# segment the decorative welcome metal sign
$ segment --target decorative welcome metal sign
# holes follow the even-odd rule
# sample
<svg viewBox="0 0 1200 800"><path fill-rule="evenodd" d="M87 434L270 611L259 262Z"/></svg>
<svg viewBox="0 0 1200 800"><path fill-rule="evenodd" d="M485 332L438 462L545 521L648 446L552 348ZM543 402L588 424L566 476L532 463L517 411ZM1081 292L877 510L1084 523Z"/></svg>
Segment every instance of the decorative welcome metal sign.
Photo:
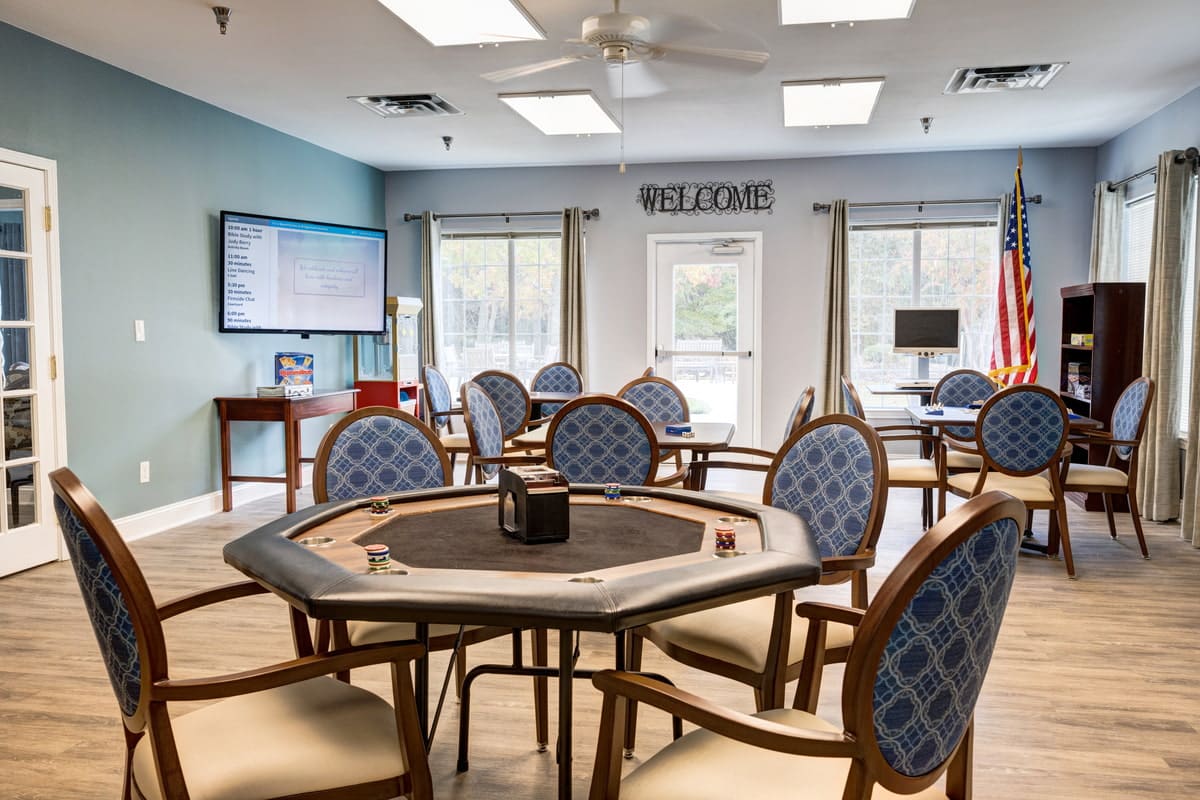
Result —
<svg viewBox="0 0 1200 800"><path fill-rule="evenodd" d="M693 182L664 184L644 184L639 188L636 201L648 215L664 214L677 215L765 213L772 214L775 200L773 180L748 180L738 184L728 181Z"/></svg>

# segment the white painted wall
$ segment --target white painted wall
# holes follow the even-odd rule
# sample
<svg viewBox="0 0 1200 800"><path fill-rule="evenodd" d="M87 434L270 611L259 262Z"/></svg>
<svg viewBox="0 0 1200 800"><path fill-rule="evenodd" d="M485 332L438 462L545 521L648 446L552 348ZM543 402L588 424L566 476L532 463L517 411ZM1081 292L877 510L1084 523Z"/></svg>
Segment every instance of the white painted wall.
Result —
<svg viewBox="0 0 1200 800"><path fill-rule="evenodd" d="M419 295L419 223L403 223L404 212L462 212L550 210L570 205L601 209L601 219L589 223L587 243L590 389L611 392L646 368L646 234L735 230L763 231L763 446L778 445L785 416L804 386L821 384L829 216L813 214L811 204L843 197L853 202L991 197L1012 189L1016 151L963 152L697 164L631 165L624 176L613 166L390 172L386 179L386 214L389 233L389 292ZM1060 287L1087 281L1095 152L1094 148L1025 151L1024 174L1027 193L1044 195L1044 205L1030 207L1037 330L1041 331L1039 357L1044 381L1055 385L1059 361ZM643 182L773 179L777 200L772 215L647 216L634 201Z"/></svg>

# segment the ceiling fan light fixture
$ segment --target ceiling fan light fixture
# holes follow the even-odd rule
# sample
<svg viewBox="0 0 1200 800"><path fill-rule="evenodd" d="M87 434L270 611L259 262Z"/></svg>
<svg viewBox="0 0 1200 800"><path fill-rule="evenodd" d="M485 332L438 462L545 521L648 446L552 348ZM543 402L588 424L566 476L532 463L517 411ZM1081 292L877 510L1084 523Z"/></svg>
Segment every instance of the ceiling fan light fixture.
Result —
<svg viewBox="0 0 1200 800"><path fill-rule="evenodd" d="M434 46L446 46L546 39L546 33L516 0L423 0L379 0L379 2Z"/></svg>
<svg viewBox="0 0 1200 800"><path fill-rule="evenodd" d="M780 0L780 21L781 25L850 22L867 20L903 19L911 16L916 0Z"/></svg>
<svg viewBox="0 0 1200 800"><path fill-rule="evenodd" d="M782 86L784 110L784 123L785 127L851 125L868 124L884 83L884 77L873 78L829 79L784 82Z"/></svg>
<svg viewBox="0 0 1200 800"><path fill-rule="evenodd" d="M547 135L614 134L621 130L615 119L600 105L595 96L590 90L516 93L498 95L499 99L540 130Z"/></svg>

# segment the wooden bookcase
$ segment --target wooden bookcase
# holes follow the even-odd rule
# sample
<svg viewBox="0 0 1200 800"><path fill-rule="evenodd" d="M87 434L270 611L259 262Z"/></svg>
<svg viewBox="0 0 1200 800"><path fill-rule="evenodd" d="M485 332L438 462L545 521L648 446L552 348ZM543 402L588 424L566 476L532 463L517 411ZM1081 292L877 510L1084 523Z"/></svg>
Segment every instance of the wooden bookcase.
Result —
<svg viewBox="0 0 1200 800"><path fill-rule="evenodd" d="M1064 402L1070 411L1101 420L1107 431L1117 399L1130 382L1142 375L1142 354L1145 307L1145 284L1140 282L1086 283L1062 288L1062 326L1059 386ZM1087 365L1090 372L1091 399L1083 399L1067 392L1068 365L1073 362ZM1106 448L1089 449L1077 445L1072 457L1076 461L1102 465L1108 456ZM1092 346L1071 345L1071 334L1093 334ZM1089 510L1103 510L1101 495L1089 495L1084 506Z"/></svg>

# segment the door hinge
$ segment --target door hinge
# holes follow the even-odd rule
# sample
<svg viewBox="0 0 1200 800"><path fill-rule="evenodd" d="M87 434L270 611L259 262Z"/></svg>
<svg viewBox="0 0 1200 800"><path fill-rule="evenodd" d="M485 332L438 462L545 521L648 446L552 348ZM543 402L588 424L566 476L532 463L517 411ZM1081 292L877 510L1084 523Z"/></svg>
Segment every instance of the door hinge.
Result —
<svg viewBox="0 0 1200 800"><path fill-rule="evenodd" d="M56 380L58 375L57 356L51 354L49 364L49 376L51 380Z"/></svg>
<svg viewBox="0 0 1200 800"><path fill-rule="evenodd" d="M52 229L52 212L50 206L44 206L44 227L46 232L50 232Z"/></svg>

